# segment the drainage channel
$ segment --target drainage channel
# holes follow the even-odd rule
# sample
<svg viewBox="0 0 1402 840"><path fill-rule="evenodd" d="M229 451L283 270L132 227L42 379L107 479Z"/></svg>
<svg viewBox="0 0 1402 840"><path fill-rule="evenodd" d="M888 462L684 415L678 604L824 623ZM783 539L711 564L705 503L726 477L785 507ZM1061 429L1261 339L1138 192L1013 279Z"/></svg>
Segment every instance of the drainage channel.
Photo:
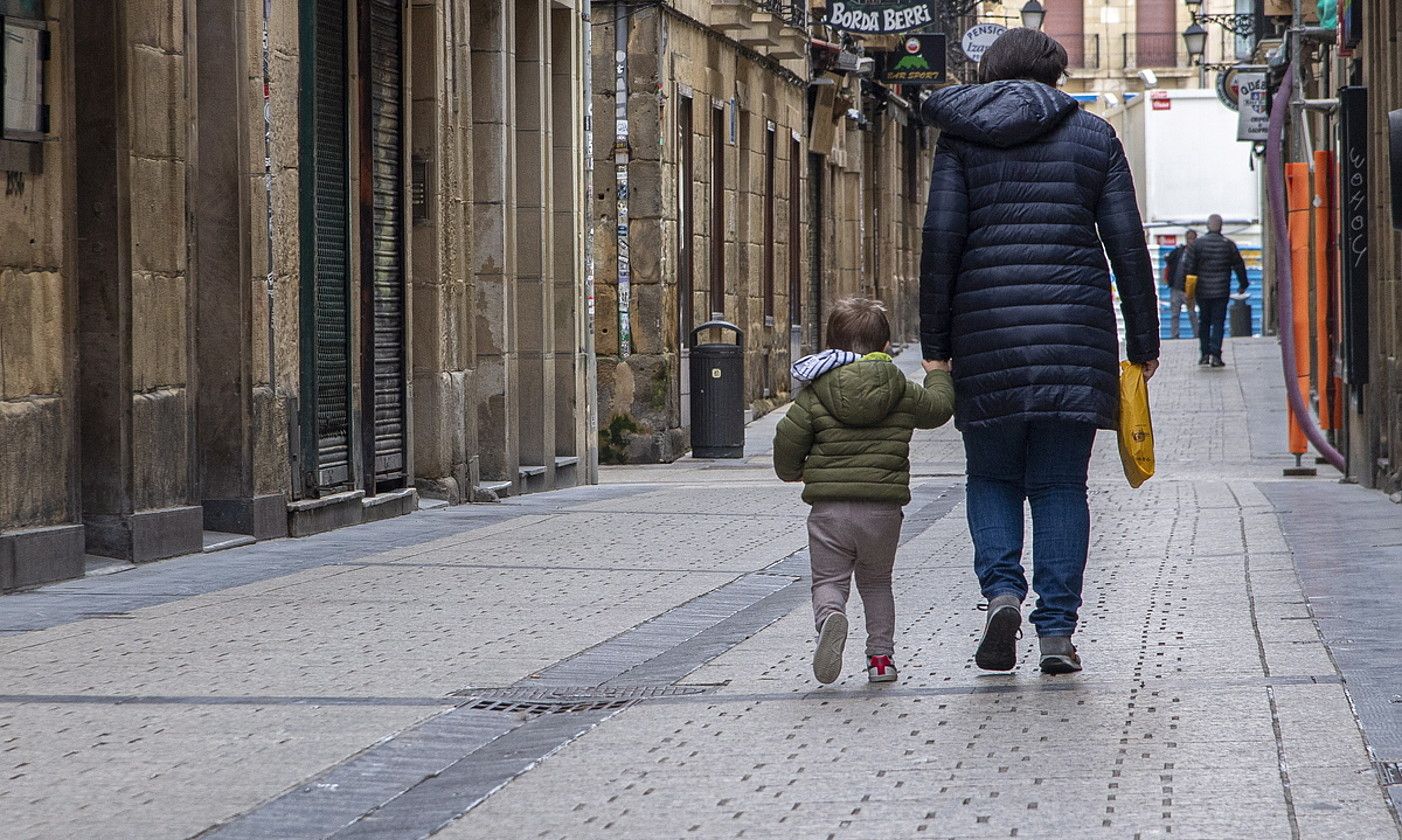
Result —
<svg viewBox="0 0 1402 840"><path fill-rule="evenodd" d="M696 695L711 690L704 686L679 686L674 683L807 602L808 557L805 549L682 604L509 687L494 689L467 689L448 699L455 707L375 745L251 811L199 835L207 840L381 840L427 837L457 819L505 785L600 724L637 703ZM928 486L917 489L901 542L909 542L948 514L963 496L959 488Z"/></svg>

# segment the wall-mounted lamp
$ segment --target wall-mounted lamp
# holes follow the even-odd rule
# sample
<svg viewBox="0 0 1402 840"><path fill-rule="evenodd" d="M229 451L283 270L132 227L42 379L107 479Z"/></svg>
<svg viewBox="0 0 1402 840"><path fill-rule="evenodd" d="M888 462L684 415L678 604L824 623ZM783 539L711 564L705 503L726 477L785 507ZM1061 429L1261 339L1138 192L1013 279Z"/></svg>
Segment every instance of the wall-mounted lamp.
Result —
<svg viewBox="0 0 1402 840"><path fill-rule="evenodd" d="M1045 9L1038 0L1030 0L1020 9L1020 15L1023 27L1036 31L1041 31L1045 16Z"/></svg>

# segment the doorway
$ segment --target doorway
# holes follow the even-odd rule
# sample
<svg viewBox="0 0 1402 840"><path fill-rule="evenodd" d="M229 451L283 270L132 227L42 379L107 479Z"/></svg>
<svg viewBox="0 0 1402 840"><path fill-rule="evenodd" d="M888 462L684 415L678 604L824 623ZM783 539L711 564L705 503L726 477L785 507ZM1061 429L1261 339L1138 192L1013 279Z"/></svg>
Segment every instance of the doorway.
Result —
<svg viewBox="0 0 1402 840"><path fill-rule="evenodd" d="M801 203L802 181L802 148L798 137L790 139L788 185L788 230L787 242L788 270L788 311L790 330L790 364L802 355L803 324L801 256L802 250Z"/></svg>
<svg viewBox="0 0 1402 840"><path fill-rule="evenodd" d="M823 289L824 195L824 180L826 169L824 156L809 152L809 170L810 202L809 247L810 269L809 279L810 283L809 294L812 330L811 347L818 348L823 346Z"/></svg>
<svg viewBox="0 0 1402 840"><path fill-rule="evenodd" d="M359 204L361 267L361 442L367 494L404 487L407 477L406 277L404 176L405 172L405 138L403 18L399 0L359 0L360 91Z"/></svg>
<svg viewBox="0 0 1402 840"><path fill-rule="evenodd" d="M301 351L299 426L300 447L298 491L311 497L348 488L351 482L350 407L350 259L347 90L347 19L344 0L302 0L300 133L299 137L301 261L300 327Z"/></svg>
<svg viewBox="0 0 1402 840"><path fill-rule="evenodd" d="M690 332L694 325L694 249L695 177L693 111L693 100L691 96L679 96L677 116L677 176L678 212L677 233L678 267L676 293L679 401L680 425L687 428L690 424L690 401L689 354Z"/></svg>

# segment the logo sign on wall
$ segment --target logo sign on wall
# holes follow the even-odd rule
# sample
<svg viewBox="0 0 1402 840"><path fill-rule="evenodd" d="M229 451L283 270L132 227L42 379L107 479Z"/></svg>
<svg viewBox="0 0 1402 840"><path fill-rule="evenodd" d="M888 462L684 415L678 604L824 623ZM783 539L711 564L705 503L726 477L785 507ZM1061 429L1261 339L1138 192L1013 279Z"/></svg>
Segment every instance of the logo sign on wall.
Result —
<svg viewBox="0 0 1402 840"><path fill-rule="evenodd" d="M1267 97L1266 74L1262 72L1241 72L1236 75L1236 83L1238 90L1238 140L1262 141L1267 139L1268 119L1266 104Z"/></svg>
<svg viewBox="0 0 1402 840"><path fill-rule="evenodd" d="M839 30L865 34L898 34L934 23L935 19L932 0L919 0L902 3L861 3L848 0L835 0L828 9L824 20L827 25Z"/></svg>
<svg viewBox="0 0 1402 840"><path fill-rule="evenodd" d="M1003 25L991 23L982 23L974 26L965 32L961 40L961 49L969 59L975 62L979 62L984 52L1008 29Z"/></svg>
<svg viewBox="0 0 1402 840"><path fill-rule="evenodd" d="M1241 79L1241 73L1266 73L1266 67L1257 65L1237 65L1219 72L1217 79L1216 90L1219 100L1226 107L1233 111L1239 111Z"/></svg>
<svg viewBox="0 0 1402 840"><path fill-rule="evenodd" d="M908 35L898 51L887 54L880 80L884 82L912 85L944 83L947 79L946 58L947 39L943 33Z"/></svg>
<svg viewBox="0 0 1402 840"><path fill-rule="evenodd" d="M1239 111L1239 81L1237 77L1241 68L1233 67L1220 72L1217 78L1216 91L1220 102L1226 107L1233 111Z"/></svg>

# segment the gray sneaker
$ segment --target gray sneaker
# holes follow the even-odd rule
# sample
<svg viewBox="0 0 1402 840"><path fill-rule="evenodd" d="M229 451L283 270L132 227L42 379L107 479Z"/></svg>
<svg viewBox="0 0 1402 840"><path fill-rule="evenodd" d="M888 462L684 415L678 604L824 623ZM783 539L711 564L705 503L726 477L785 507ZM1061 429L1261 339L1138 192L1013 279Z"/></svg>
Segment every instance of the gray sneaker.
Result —
<svg viewBox="0 0 1402 840"><path fill-rule="evenodd" d="M1082 666L1077 651L1069 636L1046 636L1039 639L1040 652L1041 656L1040 663L1041 670L1047 674L1067 674L1082 671Z"/></svg>
<svg viewBox="0 0 1402 840"><path fill-rule="evenodd" d="M987 606L988 614L983 635L975 654L975 662L980 669L992 671L1010 671L1016 667L1016 645L1021 632L1020 599L1011 595L1000 595L991 599Z"/></svg>
<svg viewBox="0 0 1402 840"><path fill-rule="evenodd" d="M841 673L845 643L849 627L847 617L841 613L833 613L824 620L818 635L817 644L813 659L813 674L820 683L829 684L837 680Z"/></svg>

